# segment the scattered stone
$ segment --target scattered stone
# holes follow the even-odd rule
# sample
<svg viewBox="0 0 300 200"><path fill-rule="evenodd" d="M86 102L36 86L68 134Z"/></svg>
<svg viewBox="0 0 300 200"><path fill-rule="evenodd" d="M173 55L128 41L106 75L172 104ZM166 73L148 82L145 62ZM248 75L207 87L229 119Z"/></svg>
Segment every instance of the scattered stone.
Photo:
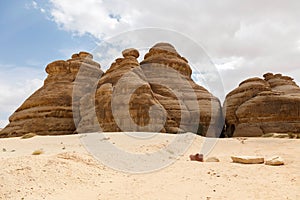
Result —
<svg viewBox="0 0 300 200"><path fill-rule="evenodd" d="M5 152L7 151L6 148L3 148L2 151Z"/></svg>
<svg viewBox="0 0 300 200"><path fill-rule="evenodd" d="M300 137L300 133L288 133L290 139L299 139Z"/></svg>
<svg viewBox="0 0 300 200"><path fill-rule="evenodd" d="M203 162L203 154L202 154L196 153L198 154L192 155L189 156L191 161L196 161Z"/></svg>
<svg viewBox="0 0 300 200"><path fill-rule="evenodd" d="M34 155L39 155L44 153L45 152L41 149L37 150L36 150L31 154Z"/></svg>
<svg viewBox="0 0 300 200"><path fill-rule="evenodd" d="M26 139L31 138L37 135L34 133L28 133L24 135L20 138L22 139Z"/></svg>
<svg viewBox="0 0 300 200"><path fill-rule="evenodd" d="M243 145L247 139L248 138L241 137L237 137L237 141L238 139Z"/></svg>
<svg viewBox="0 0 300 200"><path fill-rule="evenodd" d="M264 159L263 157L253 156L231 156L232 161L236 163L247 164L260 164L264 163Z"/></svg>
<svg viewBox="0 0 300 200"><path fill-rule="evenodd" d="M273 157L266 159L265 164L268 165L275 166L284 165L284 161L281 157L277 156L273 156Z"/></svg>
<svg viewBox="0 0 300 200"><path fill-rule="evenodd" d="M285 138L296 139L300 138L300 134L298 133L294 133L288 132L290 133L267 133L262 135L261 137L266 137L281 138Z"/></svg>
<svg viewBox="0 0 300 200"><path fill-rule="evenodd" d="M220 160L216 157L209 157L204 161L207 162L220 162Z"/></svg>
<svg viewBox="0 0 300 200"><path fill-rule="evenodd" d="M289 134L285 133L287 134L283 133L274 133L273 136L275 138L290 138Z"/></svg>
<svg viewBox="0 0 300 200"><path fill-rule="evenodd" d="M260 137L273 137L274 133L265 133L267 134L264 134Z"/></svg>
<svg viewBox="0 0 300 200"><path fill-rule="evenodd" d="M101 141L110 140L110 137L105 137L101 139L99 140Z"/></svg>

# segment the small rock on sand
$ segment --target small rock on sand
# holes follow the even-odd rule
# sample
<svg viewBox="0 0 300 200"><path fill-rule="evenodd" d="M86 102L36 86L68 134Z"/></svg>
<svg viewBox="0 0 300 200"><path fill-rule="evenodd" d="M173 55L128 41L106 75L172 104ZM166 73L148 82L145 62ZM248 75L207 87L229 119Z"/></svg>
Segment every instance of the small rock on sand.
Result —
<svg viewBox="0 0 300 200"><path fill-rule="evenodd" d="M275 166L284 165L284 161L281 157L277 156L273 156L273 157L266 159L266 160L265 164L268 165Z"/></svg>
<svg viewBox="0 0 300 200"><path fill-rule="evenodd" d="M216 157L209 157L204 161L207 162L220 162L220 160Z"/></svg>
<svg viewBox="0 0 300 200"><path fill-rule="evenodd" d="M196 161L203 162L203 154L202 154L196 153L198 154L192 155L189 156L191 161Z"/></svg>
<svg viewBox="0 0 300 200"><path fill-rule="evenodd" d="M263 157L253 156L231 156L231 159L234 160L232 161L236 163L249 164L260 164L264 163L264 159Z"/></svg>
<svg viewBox="0 0 300 200"><path fill-rule="evenodd" d="M290 137L289 134L285 133L287 134L283 133L274 133L273 136L275 138L289 138Z"/></svg>

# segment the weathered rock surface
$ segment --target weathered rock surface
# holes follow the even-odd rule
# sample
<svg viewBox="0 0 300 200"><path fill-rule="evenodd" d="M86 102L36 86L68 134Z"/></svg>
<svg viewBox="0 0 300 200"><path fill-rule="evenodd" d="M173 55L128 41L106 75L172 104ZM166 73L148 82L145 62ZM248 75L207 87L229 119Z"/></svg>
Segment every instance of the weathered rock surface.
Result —
<svg viewBox="0 0 300 200"><path fill-rule="evenodd" d="M92 55L85 52L80 52L79 54L75 54L68 61L60 60L51 63L47 65L46 70L48 76L44 82L44 85L34 93L13 113L9 119L10 123L0 132L0 137L7 137L20 136L30 132L33 132L39 135L49 135L72 134L76 130L75 123L78 123L79 119L79 113L77 113L75 108L73 113L72 105L77 106L81 94L78 93L74 95L73 90L74 85L79 84L79 91L86 92L85 89L91 87L88 85L82 84L84 81L78 81L78 79L85 80L93 79L98 79L102 72L99 64L92 60ZM81 71L81 76L77 77L79 70Z"/></svg>
<svg viewBox="0 0 300 200"><path fill-rule="evenodd" d="M273 157L266 159L265 164L268 165L275 166L284 165L284 161L281 157L277 156L273 156Z"/></svg>
<svg viewBox="0 0 300 200"><path fill-rule="evenodd" d="M225 134L230 137L233 136L239 137L240 136L248 137L255 136L261 136L268 133L285 133L289 132L294 133L300 133L300 89L293 80L292 78L278 74L268 73L264 75L264 79L256 78L251 78L240 83L239 87L230 92L226 97L224 104L224 109L226 113L226 127Z"/></svg>
<svg viewBox="0 0 300 200"><path fill-rule="evenodd" d="M140 64L137 60L139 53L136 49L127 49L123 51L123 58L118 58L111 66L101 78L98 84L95 97L95 105L96 115L91 115L90 112L81 112L81 117L82 121L79 124L78 132L97 131L137 131L166 132L171 133L192 132L207 136L208 127L211 126L210 132L210 136L214 136L218 134L222 128L222 113L219 100L202 87L196 84L191 78L192 71L186 59L180 56L172 45L165 43L158 43L145 55L144 59ZM81 106L90 108L85 110L93 109L93 106L87 106L91 97L87 96L81 99Z"/></svg>
<svg viewBox="0 0 300 200"><path fill-rule="evenodd" d="M236 163L247 164L260 164L264 163L264 159L263 157L253 156L231 156L232 161Z"/></svg>
<svg viewBox="0 0 300 200"><path fill-rule="evenodd" d="M191 78L192 71L187 60L178 53L173 46L167 43L158 43L150 49L140 64L138 61L139 53L135 48L127 49L122 52L124 58L117 58L104 75L98 63L94 62L91 54L84 52L72 55L72 59L66 61L60 60L49 64L46 68L48 75L43 87L30 96L10 118L10 124L0 132L0 137L20 136L32 131L39 135L52 135L102 131L106 132L117 131L142 131L175 133L192 132L206 136L218 136L223 126L222 111L220 101L204 88L196 84Z"/></svg>
<svg viewBox="0 0 300 200"><path fill-rule="evenodd" d="M124 58L118 58L99 80L95 96L95 105L96 115L89 115L90 112L86 113L81 112L82 114L82 120L79 124L78 132L97 131L111 132L112 131L164 131L163 125L165 113L165 110L159 102L155 99L150 85L147 81L137 59L139 55L138 51L134 49L128 49L123 51ZM157 112L151 117L155 120L150 120L149 111L151 107L155 107ZM91 97L84 97L81 101L82 106L89 103L88 100ZM93 122L92 126L87 122ZM86 127L91 127L87 131Z"/></svg>
<svg viewBox="0 0 300 200"><path fill-rule="evenodd" d="M141 63L141 66L150 84L155 97L166 110L168 115L165 127L166 131L172 133L183 130L184 131L196 132L199 134L206 136L214 136L219 133L222 128L222 112L219 100L201 86L197 85L191 78L192 71L186 59L178 54L174 47L167 43L158 43L152 47L146 55Z"/></svg>

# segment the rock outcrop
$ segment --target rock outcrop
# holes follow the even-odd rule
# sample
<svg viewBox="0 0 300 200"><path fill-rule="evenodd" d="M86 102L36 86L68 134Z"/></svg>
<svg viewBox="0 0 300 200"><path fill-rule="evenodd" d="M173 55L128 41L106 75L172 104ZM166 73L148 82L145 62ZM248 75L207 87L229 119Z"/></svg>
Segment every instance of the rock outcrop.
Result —
<svg viewBox="0 0 300 200"><path fill-rule="evenodd" d="M76 112L76 107L73 112L72 106L77 106L79 96L73 95L73 89L74 85L78 84L77 76L78 70L82 71L80 79L98 79L102 73L99 64L92 60L92 55L85 52L80 52L79 54L75 54L68 61L60 60L51 63L47 65L46 70L48 76L44 82L44 85L34 93L13 113L9 119L10 123L0 132L0 137L7 137L20 136L30 132L40 135L51 135L72 134L76 129L75 124L81 119L77 118L80 114ZM80 81L78 86L82 92L86 92L85 88L89 88L90 86L86 84L81 84L85 81Z"/></svg>
<svg viewBox="0 0 300 200"><path fill-rule="evenodd" d="M289 132L294 133L300 133L300 88L296 84L291 77L285 76L277 74L268 73L264 75L264 79L258 78L251 78L240 83L239 87L230 92L226 97L224 104L224 108L226 112L226 129L225 134L228 136L261 136L268 133L285 133Z"/></svg>
<svg viewBox="0 0 300 200"><path fill-rule="evenodd" d="M77 130L78 132L105 131L103 132L134 131L160 131L163 127L162 123L164 122L165 110L155 98L150 86L145 77L138 61L139 52L134 49L127 49L123 51L123 58L118 58L99 80L95 96L95 109L96 115L91 114L91 112L82 112L82 119ZM93 94L87 94L81 101L81 106L89 108L88 110L93 109L93 106L87 106L91 103L89 100ZM150 107L155 107L157 112L150 120L149 113Z"/></svg>
<svg viewBox="0 0 300 200"><path fill-rule="evenodd" d="M81 121L77 130L78 132L109 131L142 131L159 132L178 133L190 131L203 135L207 135L208 129L211 125L210 136L216 136L222 127L222 114L219 100L202 87L196 84L191 78L192 71L186 59L180 56L172 45L165 43L158 43L148 51L141 63L138 62L139 52L135 49L127 49L122 52L124 58L118 58L111 66L101 78L98 84L95 97L95 114L91 114L94 107L90 101L91 98L90 93L81 99L81 106L90 112L81 111Z"/></svg>
<svg viewBox="0 0 300 200"><path fill-rule="evenodd" d="M194 82L191 77L192 71L187 60L178 53L173 46L167 43L158 43L149 50L141 63L138 62L139 52L135 49L127 49L122 52L124 58L117 58L107 71L103 74L98 63L92 60L92 54L82 52L73 55L71 60L64 61L60 60L49 64L46 68L48 75L43 87L30 96L10 118L10 124L0 132L0 137L20 136L30 132L40 135L54 135L101 131L105 132L118 131L140 131L178 133L191 132L206 136L218 136L223 127L222 112L220 101L205 89Z"/></svg>
<svg viewBox="0 0 300 200"><path fill-rule="evenodd" d="M223 126L221 105L218 99L201 86L197 85L191 78L192 71L188 63L187 59L179 55L173 46L167 43L158 43L152 47L146 55L141 63L141 66L151 86L155 97L166 110L168 114L165 126L166 131L171 133L183 131L197 132L198 134L206 136L213 136L218 135Z"/></svg>

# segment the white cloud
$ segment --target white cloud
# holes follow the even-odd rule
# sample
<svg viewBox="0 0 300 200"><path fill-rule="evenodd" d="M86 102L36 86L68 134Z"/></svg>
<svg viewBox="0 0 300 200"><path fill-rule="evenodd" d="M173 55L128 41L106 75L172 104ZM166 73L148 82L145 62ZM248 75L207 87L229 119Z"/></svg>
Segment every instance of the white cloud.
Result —
<svg viewBox="0 0 300 200"><path fill-rule="evenodd" d="M37 9L38 7L38 5L36 1L32 1L32 4L33 8Z"/></svg>
<svg viewBox="0 0 300 200"><path fill-rule="evenodd" d="M245 61L243 57L225 57L227 58L215 59L213 61L218 70L222 71L227 70L233 70L242 67L245 63Z"/></svg>
<svg viewBox="0 0 300 200"><path fill-rule="evenodd" d="M155 27L177 31L202 45L217 68L210 68L210 64L203 66L203 62L198 62L203 53L198 51L194 52L194 48L190 48L177 38L155 32L155 36L151 30L148 34L143 32L144 43L137 44L134 38L142 37L136 32L129 33L119 41L115 47L97 51L96 59L101 62L102 68L106 69L113 60L121 55L121 46L129 46L141 49L141 54L157 41L171 41L182 55L188 59L195 72L193 77L209 89L214 85L213 79L217 79L216 72L221 75L220 83L223 79L225 94L237 86L243 80L249 77L257 76L261 77L266 72L282 73L293 77L298 84L300 80L300 2L296 0L285 1L271 0L252 1L248 0L241 1L231 0L214 1L194 0L185 1L175 0L164 1L160 0L145 1L137 0L122 1L118 0L87 0L83 1L65 0L49 0L49 4L43 4L38 1L33 1L25 7L36 9L50 17L62 29L79 35L90 34L99 39L109 38L127 31L143 28ZM0 89L1 93L0 106L0 127L5 123L8 116L34 91L41 86L45 76L41 71L30 68L0 65ZM213 93L223 99L221 88L217 88ZM75 52L68 48L63 50L68 56ZM200 71L194 69L200 66ZM29 60L27 64L35 62Z"/></svg>
<svg viewBox="0 0 300 200"><path fill-rule="evenodd" d="M9 66L0 64L0 89L1 93L0 104L0 128L4 126L8 121L8 117L23 103L26 98L40 87L42 86L45 74L40 71L40 70L32 68L24 67Z"/></svg>
<svg viewBox="0 0 300 200"><path fill-rule="evenodd" d="M159 0L147 1L134 0L128 1L113 0L109 1L104 0L100 1L92 0L83 1L61 0L50 0L52 6L49 11L54 21L65 30L80 34L88 33L100 38L110 37L125 31L148 27L155 27L175 30L191 38L204 46L207 52L216 64L224 81L225 94L245 78L249 76L259 76L268 71L288 73L300 67L299 45L300 35L300 1L276 1L266 0L254 2L249 0L243 1L226 0L222 1L181 1L177 0L163 1ZM300 80L300 74L298 70L292 75L296 79ZM182 55L187 57L190 55Z"/></svg>

